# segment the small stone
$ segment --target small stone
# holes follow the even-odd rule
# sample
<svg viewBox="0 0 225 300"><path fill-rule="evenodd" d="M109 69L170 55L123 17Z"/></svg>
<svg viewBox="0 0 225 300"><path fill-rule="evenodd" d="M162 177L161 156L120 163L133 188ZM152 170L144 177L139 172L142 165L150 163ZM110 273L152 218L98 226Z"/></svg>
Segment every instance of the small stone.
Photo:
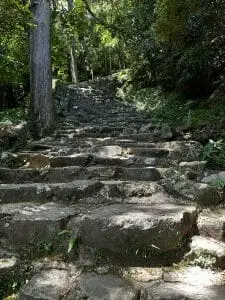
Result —
<svg viewBox="0 0 225 300"><path fill-rule="evenodd" d="M14 267L17 263L17 259L13 257L14 258L0 258L0 270L9 269Z"/></svg>
<svg viewBox="0 0 225 300"><path fill-rule="evenodd" d="M156 164L156 159L154 158L146 158L144 161L145 164L151 166L155 166Z"/></svg>

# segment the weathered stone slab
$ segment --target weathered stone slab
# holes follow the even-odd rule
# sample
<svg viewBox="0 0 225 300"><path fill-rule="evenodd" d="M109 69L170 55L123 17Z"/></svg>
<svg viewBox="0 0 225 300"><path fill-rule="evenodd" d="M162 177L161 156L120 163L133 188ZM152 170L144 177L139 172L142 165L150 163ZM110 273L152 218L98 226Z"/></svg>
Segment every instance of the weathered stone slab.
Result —
<svg viewBox="0 0 225 300"><path fill-rule="evenodd" d="M108 274L104 275L100 275L93 273L87 273L81 275L78 280L74 287L69 294L67 300L79 300L83 299L100 300L132 300L137 299L138 295L138 289L134 287L127 282L114 275Z"/></svg>
<svg viewBox="0 0 225 300"><path fill-rule="evenodd" d="M6 204L0 206L0 232L1 238L5 240L15 251L20 251L24 255L28 253L33 256L36 252L36 255L40 255L46 245L50 245L51 249L59 249L62 247L61 251L66 251L64 241L67 236L59 235L60 232L67 229L67 224L71 218L77 215L77 209L72 206L65 206L55 203L38 204L22 203L17 204ZM67 247L68 240L66 244Z"/></svg>
<svg viewBox="0 0 225 300"><path fill-rule="evenodd" d="M160 129L158 130L153 131L155 132L148 133L130 134L120 134L120 137L124 139L132 139L136 141L156 142L163 140L167 140L173 137L173 135L171 131L166 132L162 131Z"/></svg>
<svg viewBox="0 0 225 300"><path fill-rule="evenodd" d="M25 286L21 288L19 295L19 300L59 300L64 298L69 292L71 288L72 279L71 279L70 275L67 270L50 269L52 270L43 271L39 274L35 275Z"/></svg>
<svg viewBox="0 0 225 300"><path fill-rule="evenodd" d="M59 156L50 158L50 166L54 168L59 167L63 167L77 165L85 166L86 165L92 161L92 157L87 153L82 153L72 156Z"/></svg>
<svg viewBox="0 0 225 300"><path fill-rule="evenodd" d="M83 216L79 223L79 232L83 244L105 252L113 257L123 257L123 263L130 255L135 260L141 257L146 256L151 257L151 264L157 256L157 258L162 257L166 253L172 253L175 260L176 253L185 248L185 243L195 230L196 210L192 207L187 207L171 205L148 206L136 205L122 205L118 204L109 206L94 210L89 214ZM73 226L73 221L70 226Z"/></svg>
<svg viewBox="0 0 225 300"><path fill-rule="evenodd" d="M151 196L158 192L162 192L163 190L161 186L154 182L144 181L139 182L135 181L116 181L110 180L112 181L102 181L103 185L104 183L104 188L102 189L102 193L106 192L105 193L105 195L109 198L120 197L124 200L125 200L132 197L138 197L138 198Z"/></svg>
<svg viewBox="0 0 225 300"><path fill-rule="evenodd" d="M167 157L169 155L169 151L168 149L160 148L145 148L135 147L131 147L129 148L124 148L124 153L126 153L132 155L143 157Z"/></svg>
<svg viewBox="0 0 225 300"><path fill-rule="evenodd" d="M0 168L0 183L36 183L34 182L59 183L68 182L76 180L87 180L91 179L110 180L110 179L117 180L122 180L151 181L158 181L161 177L161 173L157 169L153 167L141 168L127 168L112 166L93 166L88 168L77 166L70 166L68 167L51 168L43 169L18 169Z"/></svg>
<svg viewBox="0 0 225 300"><path fill-rule="evenodd" d="M204 183L194 182L196 181L186 179L185 176L178 172L172 170L166 173L166 177L162 182L166 190L170 193L174 195L182 197L188 201L194 202L202 206L215 206L223 202L223 198L221 194L217 188Z"/></svg>
<svg viewBox="0 0 225 300"><path fill-rule="evenodd" d="M217 240L224 241L225 239L225 210L223 209L216 209L212 210L208 209L204 209L199 215L197 224L199 233L202 236L209 237L213 238Z"/></svg>
<svg viewBox="0 0 225 300"><path fill-rule="evenodd" d="M142 293L143 300L210 300L219 300L224 298L225 290L225 286L213 286L207 287L203 286L193 286L188 284L180 283L171 283L159 283L152 285L145 289Z"/></svg>
<svg viewBox="0 0 225 300"><path fill-rule="evenodd" d="M71 167L57 168L35 169L25 168L27 169L18 169L0 168L0 183L33 183L37 182L48 183L60 183L72 181L76 180L89 179L87 176L82 176L83 172L81 167L77 166L73 166Z"/></svg>
<svg viewBox="0 0 225 300"><path fill-rule="evenodd" d="M211 269L204 269L198 266L186 266L188 267L184 267L177 270L164 270L163 280L166 282L179 282L184 284L188 284L194 286L202 287L219 286L224 285L224 276L222 272L210 270Z"/></svg>
<svg viewBox="0 0 225 300"><path fill-rule="evenodd" d="M123 152L123 148L121 146L115 145L111 145L109 146L105 146L92 148L91 151L94 154L100 156L112 157L117 156L122 156Z"/></svg>
<svg viewBox="0 0 225 300"><path fill-rule="evenodd" d="M99 181L85 180L78 180L73 182L65 183L51 183L47 184L41 183L19 184L2 184L0 187L0 197L1 203L5 203L32 202L47 202L52 200L63 201L74 201L80 198L87 197L95 194L102 188L103 184Z"/></svg>
<svg viewBox="0 0 225 300"><path fill-rule="evenodd" d="M207 175L207 172L206 174L203 178L202 181L206 183L219 184L220 184L221 181L222 186L224 182L225 184L225 171L217 171L219 172L214 172L210 174Z"/></svg>

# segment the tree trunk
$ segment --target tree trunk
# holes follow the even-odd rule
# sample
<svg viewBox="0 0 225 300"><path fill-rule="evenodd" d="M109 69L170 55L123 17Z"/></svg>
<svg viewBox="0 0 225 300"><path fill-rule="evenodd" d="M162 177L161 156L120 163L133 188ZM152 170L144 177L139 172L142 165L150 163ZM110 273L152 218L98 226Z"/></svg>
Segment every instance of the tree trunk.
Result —
<svg viewBox="0 0 225 300"><path fill-rule="evenodd" d="M78 83L78 74L77 65L76 48L76 41L74 37L72 39L71 45L72 43L70 50L70 67L71 77L72 83Z"/></svg>
<svg viewBox="0 0 225 300"><path fill-rule="evenodd" d="M50 29L51 9L50 0L31 0L31 11L32 11L35 23L34 28L31 29L30 38L30 78L31 100L30 110L31 132L37 137L41 137L51 132L54 126L55 113L54 104L52 97L52 89L51 66L51 57L50 34Z"/></svg>
<svg viewBox="0 0 225 300"><path fill-rule="evenodd" d="M73 37L72 38L70 50L70 71L72 83L78 83L78 74L77 63L76 46L76 38L75 36ZM73 9L74 7L74 5L73 0L67 0L68 5L68 9L69 11Z"/></svg>

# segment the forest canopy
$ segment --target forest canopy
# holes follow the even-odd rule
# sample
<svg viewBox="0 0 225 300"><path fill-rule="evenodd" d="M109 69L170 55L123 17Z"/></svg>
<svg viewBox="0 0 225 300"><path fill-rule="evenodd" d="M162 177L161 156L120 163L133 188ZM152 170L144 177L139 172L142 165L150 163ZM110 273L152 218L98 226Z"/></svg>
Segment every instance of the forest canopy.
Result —
<svg viewBox="0 0 225 300"><path fill-rule="evenodd" d="M69 82L76 80L81 81L90 79L97 76L105 76L123 70L129 70L129 80L139 87L160 86L166 91L178 91L188 98L196 98L208 95L224 82L225 48L225 21L224 14L225 0L206 1L188 0L157 0L153 1L117 0L51 0L52 14L51 30L52 36L52 72L54 78ZM25 0L1 0L0 5L0 90L8 88L14 95L16 99L20 98L28 91L29 81L29 32L34 24L30 12L30 2ZM71 63L71 52L73 56L73 67Z"/></svg>

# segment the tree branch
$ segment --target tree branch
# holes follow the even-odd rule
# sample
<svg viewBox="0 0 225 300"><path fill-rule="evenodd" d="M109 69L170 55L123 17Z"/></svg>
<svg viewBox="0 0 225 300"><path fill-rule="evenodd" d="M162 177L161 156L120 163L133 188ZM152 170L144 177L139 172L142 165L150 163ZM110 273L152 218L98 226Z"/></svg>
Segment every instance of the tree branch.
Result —
<svg viewBox="0 0 225 300"><path fill-rule="evenodd" d="M106 27L107 29L112 30L115 32L119 32L120 34L124 34L123 30L120 29L122 28L119 28L111 24L108 24L104 19L100 18L97 16L96 15L92 10L87 0L81 0L84 2L85 6L86 9L93 19L98 23Z"/></svg>

